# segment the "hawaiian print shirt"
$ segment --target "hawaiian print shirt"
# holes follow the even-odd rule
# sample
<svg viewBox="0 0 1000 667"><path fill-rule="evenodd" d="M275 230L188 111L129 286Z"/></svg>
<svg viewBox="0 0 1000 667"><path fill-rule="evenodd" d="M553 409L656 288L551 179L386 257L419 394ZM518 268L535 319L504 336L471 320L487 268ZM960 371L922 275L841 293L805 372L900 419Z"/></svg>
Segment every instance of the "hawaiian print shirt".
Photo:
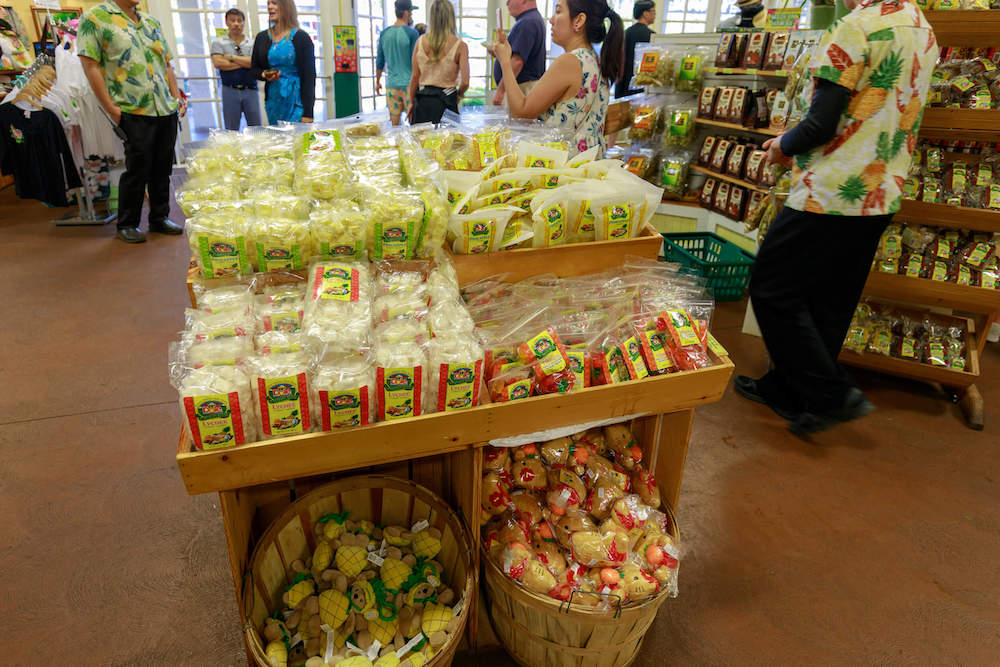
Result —
<svg viewBox="0 0 1000 667"><path fill-rule="evenodd" d="M590 48L581 48L572 51L581 64L582 74L581 86L575 97L565 101L559 101L538 117L548 126L571 128L574 134L573 142L580 153L597 145L602 155L605 145L604 130L609 100L609 83L602 79L596 53Z"/></svg>
<svg viewBox="0 0 1000 667"><path fill-rule="evenodd" d="M176 112L178 101L170 95L167 79L167 68L172 58L159 22L153 17L138 11L139 23L134 23L112 0L108 0L86 11L79 23L77 44L79 55L91 58L100 64L110 96L123 112L137 115L164 116Z"/></svg>
<svg viewBox="0 0 1000 667"><path fill-rule="evenodd" d="M853 11L831 26L818 45L810 63L811 77L826 79L850 90L850 100L841 117L835 137L829 142L795 158L791 192L786 205L796 210L835 215L881 215L895 213L900 207L903 186L910 164L938 52L933 31L920 9L910 0L877 0L862 3ZM811 81L806 93L811 100L813 85Z"/></svg>

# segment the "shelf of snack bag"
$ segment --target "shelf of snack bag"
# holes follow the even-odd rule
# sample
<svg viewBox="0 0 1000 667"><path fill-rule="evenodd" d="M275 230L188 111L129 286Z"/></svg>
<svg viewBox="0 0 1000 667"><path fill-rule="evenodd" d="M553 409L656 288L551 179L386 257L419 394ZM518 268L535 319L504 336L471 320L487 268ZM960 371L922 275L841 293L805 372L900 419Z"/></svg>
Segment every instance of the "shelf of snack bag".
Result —
<svg viewBox="0 0 1000 667"><path fill-rule="evenodd" d="M1000 6L995 2L987 2L983 0L975 0L972 4L981 5L975 9L945 9L924 10L924 14L933 27L938 43L951 46L984 47L995 46L997 37L1000 31Z"/></svg>
<svg viewBox="0 0 1000 667"><path fill-rule="evenodd" d="M733 123L713 120L705 118L696 118L695 121L698 124L737 131L770 136L776 136L782 132L769 127L753 128Z"/></svg>
<svg viewBox="0 0 1000 667"><path fill-rule="evenodd" d="M938 382L947 387L966 388L974 384L980 375L979 354L974 337L975 325L971 319L945 315L864 299L858 306L839 358L842 363L918 380Z"/></svg>

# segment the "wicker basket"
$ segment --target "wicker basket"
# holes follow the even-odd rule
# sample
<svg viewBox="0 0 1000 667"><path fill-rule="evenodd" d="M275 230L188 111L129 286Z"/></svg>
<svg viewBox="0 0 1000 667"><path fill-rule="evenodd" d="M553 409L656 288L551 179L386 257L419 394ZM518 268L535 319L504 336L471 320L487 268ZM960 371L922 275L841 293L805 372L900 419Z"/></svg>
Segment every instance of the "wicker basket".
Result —
<svg viewBox="0 0 1000 667"><path fill-rule="evenodd" d="M488 597L488 611L493 628L507 652L521 665L528 667L616 667L630 664L636 657L645 634L653 622L659 608L668 597L667 589L662 589L658 594L636 605L622 606L619 597L611 596L613 608L606 611L580 604L581 592L576 591L564 602L529 591L508 578L484 551L482 558ZM679 534L674 516L667 510L671 523L671 535L678 540Z"/></svg>
<svg viewBox="0 0 1000 667"><path fill-rule="evenodd" d="M289 583L287 565L298 559L306 559L316 546L313 528L317 520L326 514L347 511L352 520L367 519L376 524L409 526L423 519L442 532L442 548L436 559L444 566L446 583L455 591L456 599L470 600L478 579L474 564L474 546L459 516L441 499L424 487L406 480L382 475L363 475L341 479L318 488L300 498L270 525L254 549L244 580L242 617L247 644L258 665L266 667L270 664L265 656L265 642L259 632L266 618L282 607L281 596ZM463 604L460 614L461 631L456 633L433 659L427 663L428 667L447 667L451 664L469 616L469 604Z"/></svg>

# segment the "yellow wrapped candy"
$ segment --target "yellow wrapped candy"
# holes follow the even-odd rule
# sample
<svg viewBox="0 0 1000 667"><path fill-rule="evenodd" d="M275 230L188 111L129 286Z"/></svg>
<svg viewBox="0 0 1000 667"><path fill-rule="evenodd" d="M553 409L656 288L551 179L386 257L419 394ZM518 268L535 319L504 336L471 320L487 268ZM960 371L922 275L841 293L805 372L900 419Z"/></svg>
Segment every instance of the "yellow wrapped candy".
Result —
<svg viewBox="0 0 1000 667"><path fill-rule="evenodd" d="M319 613L322 623L334 628L338 628L346 621L349 612L350 602L346 594L336 589L331 589L321 592L318 599L319 603Z"/></svg>

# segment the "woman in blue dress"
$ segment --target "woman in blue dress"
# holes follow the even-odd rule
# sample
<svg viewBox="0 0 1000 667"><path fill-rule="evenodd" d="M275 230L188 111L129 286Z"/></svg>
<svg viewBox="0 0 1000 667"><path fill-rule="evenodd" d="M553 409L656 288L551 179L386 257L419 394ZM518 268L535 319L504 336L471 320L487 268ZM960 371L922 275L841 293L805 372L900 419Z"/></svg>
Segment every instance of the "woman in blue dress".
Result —
<svg viewBox="0 0 1000 667"><path fill-rule="evenodd" d="M299 28L294 0L268 0L267 7L270 28L256 35L252 57L252 69L257 78L265 81L265 108L268 122L273 125L280 121L312 123L315 97L315 67L314 46L308 34Z"/></svg>

